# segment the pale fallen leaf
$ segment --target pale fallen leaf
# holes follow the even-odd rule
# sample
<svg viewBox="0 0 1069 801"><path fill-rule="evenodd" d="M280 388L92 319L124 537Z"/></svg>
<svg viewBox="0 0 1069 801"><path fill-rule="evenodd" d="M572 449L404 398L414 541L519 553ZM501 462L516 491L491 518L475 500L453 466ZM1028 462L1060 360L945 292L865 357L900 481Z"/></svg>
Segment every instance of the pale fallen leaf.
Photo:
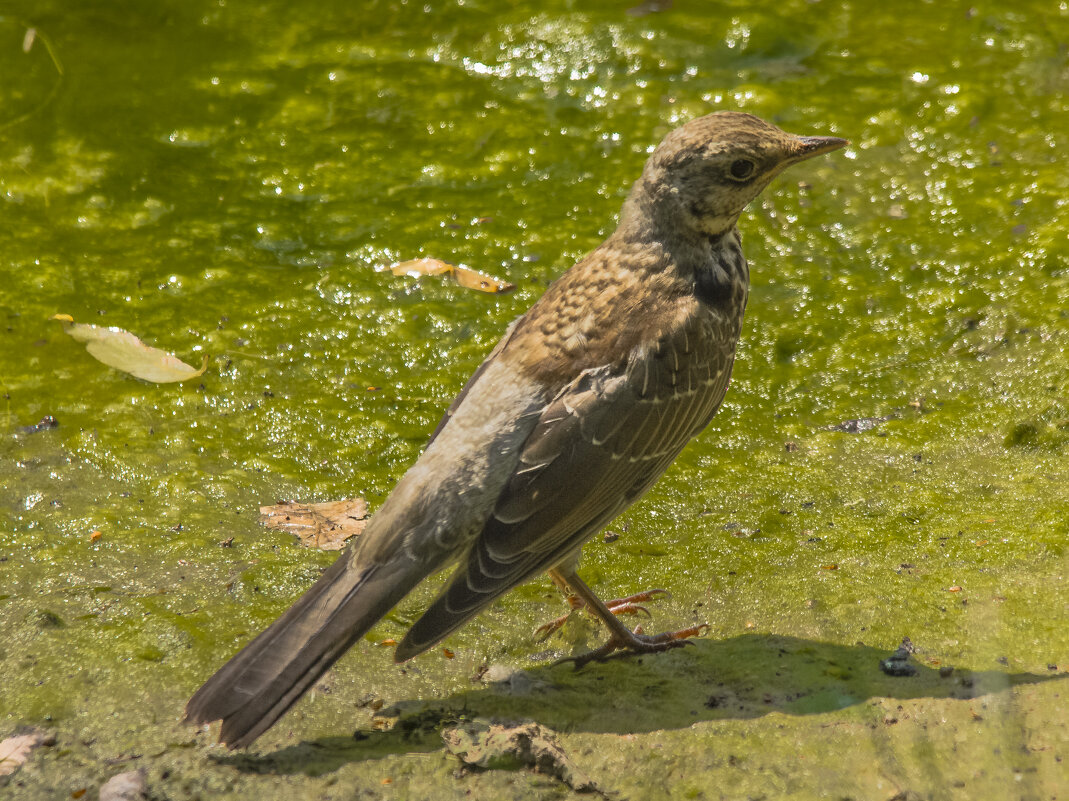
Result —
<svg viewBox="0 0 1069 801"><path fill-rule="evenodd" d="M361 498L306 504L289 501L270 506L260 506L260 522L267 527L288 532L298 537L303 545L324 550L341 550L348 539L361 533L368 522L367 503Z"/></svg>
<svg viewBox="0 0 1069 801"><path fill-rule="evenodd" d="M63 325L65 332L78 341L84 343L89 354L109 366L147 381L158 383L168 383L184 381L202 375L206 370L208 359L206 354L200 369L192 367L171 354L145 344L135 335L116 327L101 327L89 324L75 323L68 314L56 314L51 319L59 321Z"/></svg>
<svg viewBox="0 0 1069 801"><path fill-rule="evenodd" d="M391 267L392 274L400 276L405 275L412 277L418 277L426 275L452 274L455 269L453 265L437 259L429 258L421 258L397 263Z"/></svg>
<svg viewBox="0 0 1069 801"><path fill-rule="evenodd" d="M467 765L483 769L512 769L524 767L555 777L576 792L593 792L604 795L604 791L579 769L557 743L551 731L534 722L506 725L490 721L477 719L462 722L458 726L441 731L447 749Z"/></svg>
<svg viewBox="0 0 1069 801"><path fill-rule="evenodd" d="M34 731L24 734L12 736L0 742L0 777L11 775L24 764L33 750L47 741L47 736L44 732Z"/></svg>
<svg viewBox="0 0 1069 801"><path fill-rule="evenodd" d="M416 277L431 275L451 275L460 286L489 293L506 293L515 289L515 285L462 266L456 266L440 260L431 258L422 258L398 263L391 267L392 274Z"/></svg>

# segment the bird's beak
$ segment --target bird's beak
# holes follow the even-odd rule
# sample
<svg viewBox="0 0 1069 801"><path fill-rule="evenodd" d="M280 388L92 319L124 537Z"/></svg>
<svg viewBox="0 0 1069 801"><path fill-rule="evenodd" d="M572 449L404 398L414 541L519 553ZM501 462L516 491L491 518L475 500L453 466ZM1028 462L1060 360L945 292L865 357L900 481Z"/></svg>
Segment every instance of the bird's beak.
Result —
<svg viewBox="0 0 1069 801"><path fill-rule="evenodd" d="M818 136L811 136L807 137L796 137L795 141L796 147L790 161L795 162L804 160L839 149L849 144L848 140L836 137Z"/></svg>

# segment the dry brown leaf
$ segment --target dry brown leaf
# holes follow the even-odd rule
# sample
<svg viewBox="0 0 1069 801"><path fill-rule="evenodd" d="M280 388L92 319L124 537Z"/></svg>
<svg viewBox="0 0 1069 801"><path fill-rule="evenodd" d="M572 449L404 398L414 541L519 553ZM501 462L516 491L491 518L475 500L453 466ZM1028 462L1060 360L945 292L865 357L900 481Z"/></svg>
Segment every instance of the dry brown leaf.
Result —
<svg viewBox="0 0 1069 801"><path fill-rule="evenodd" d="M461 287L491 293L506 293L515 289L515 285L462 266L456 266L440 260L431 258L423 258L397 263L390 268L394 275L406 275L414 277L429 275L451 275Z"/></svg>
<svg viewBox="0 0 1069 801"><path fill-rule="evenodd" d="M47 735L42 732L36 731L24 734L12 736L0 742L0 777L12 775L26 761L33 750L45 742Z"/></svg>
<svg viewBox="0 0 1069 801"><path fill-rule="evenodd" d="M341 550L348 539L361 533L368 522L367 503L361 498L306 504L289 501L270 506L260 506L260 522L267 527L288 532L298 537L303 545L324 550Z"/></svg>
<svg viewBox="0 0 1069 801"><path fill-rule="evenodd" d="M75 323L70 315L56 314L51 319L61 322L66 333L76 340L85 344L88 352L96 359L109 366L144 380L159 383L181 382L202 375L206 370L208 359L206 354L200 369L190 366L173 355L147 345L134 335L118 327L101 327L89 324Z"/></svg>
<svg viewBox="0 0 1069 801"><path fill-rule="evenodd" d="M515 289L515 285L467 268L457 266L455 270L455 277L459 285L465 288L473 289L489 293L506 293Z"/></svg>

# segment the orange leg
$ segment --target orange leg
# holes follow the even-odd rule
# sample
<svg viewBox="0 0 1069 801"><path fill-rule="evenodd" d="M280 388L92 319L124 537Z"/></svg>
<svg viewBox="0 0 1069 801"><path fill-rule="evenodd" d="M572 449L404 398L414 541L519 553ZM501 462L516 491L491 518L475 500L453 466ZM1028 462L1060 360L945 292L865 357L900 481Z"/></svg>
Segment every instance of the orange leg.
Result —
<svg viewBox="0 0 1069 801"><path fill-rule="evenodd" d="M647 608L641 604L661 598L671 598L670 592L660 588L655 588L623 598L615 599L605 602L605 606L613 615L630 614L643 614L649 617L651 616ZM570 612L544 624L534 631L536 636L541 642L561 628L573 613L587 606L582 599L572 592L561 576L554 569L548 573L554 582L561 589L570 608Z"/></svg>
<svg viewBox="0 0 1069 801"><path fill-rule="evenodd" d="M704 624L677 631L652 636L643 634L641 626L632 631L616 618L616 614L643 612L649 614L639 603L667 595L667 591L658 589L606 603L602 602L573 570L567 574L551 568L549 575L558 587L571 589L577 597L569 596L569 603L574 610L585 606L605 624L611 633L609 641L604 645L582 656L560 660L574 662L577 669L592 661L603 661L615 653L650 653L662 651L688 644L691 638L699 636L709 628ZM539 632L547 631L543 638L563 624L566 616L539 628Z"/></svg>

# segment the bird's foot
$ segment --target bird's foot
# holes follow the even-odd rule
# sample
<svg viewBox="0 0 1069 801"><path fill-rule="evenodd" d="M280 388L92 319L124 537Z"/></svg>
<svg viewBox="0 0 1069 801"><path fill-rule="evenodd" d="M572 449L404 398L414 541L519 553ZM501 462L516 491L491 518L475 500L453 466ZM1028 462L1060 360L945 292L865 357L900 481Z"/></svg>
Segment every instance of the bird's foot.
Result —
<svg viewBox="0 0 1069 801"><path fill-rule="evenodd" d="M606 602L606 606L614 615L629 614L644 614L650 618L649 610L640 604L654 600L671 597L670 591L659 588L655 588L634 595ZM575 595L568 595L566 599L570 607L570 612L538 627L535 631L535 635L539 641L543 641L560 629L573 613L585 607L585 602Z"/></svg>
<svg viewBox="0 0 1069 801"><path fill-rule="evenodd" d="M617 658L629 655L660 652L693 644L690 639L703 635L709 628L709 624L700 624L688 628L656 635L645 635L639 626L625 638L615 634L606 644L585 654L573 657L568 657L558 660L554 665L571 662L577 670L593 661L603 662L611 658Z"/></svg>

